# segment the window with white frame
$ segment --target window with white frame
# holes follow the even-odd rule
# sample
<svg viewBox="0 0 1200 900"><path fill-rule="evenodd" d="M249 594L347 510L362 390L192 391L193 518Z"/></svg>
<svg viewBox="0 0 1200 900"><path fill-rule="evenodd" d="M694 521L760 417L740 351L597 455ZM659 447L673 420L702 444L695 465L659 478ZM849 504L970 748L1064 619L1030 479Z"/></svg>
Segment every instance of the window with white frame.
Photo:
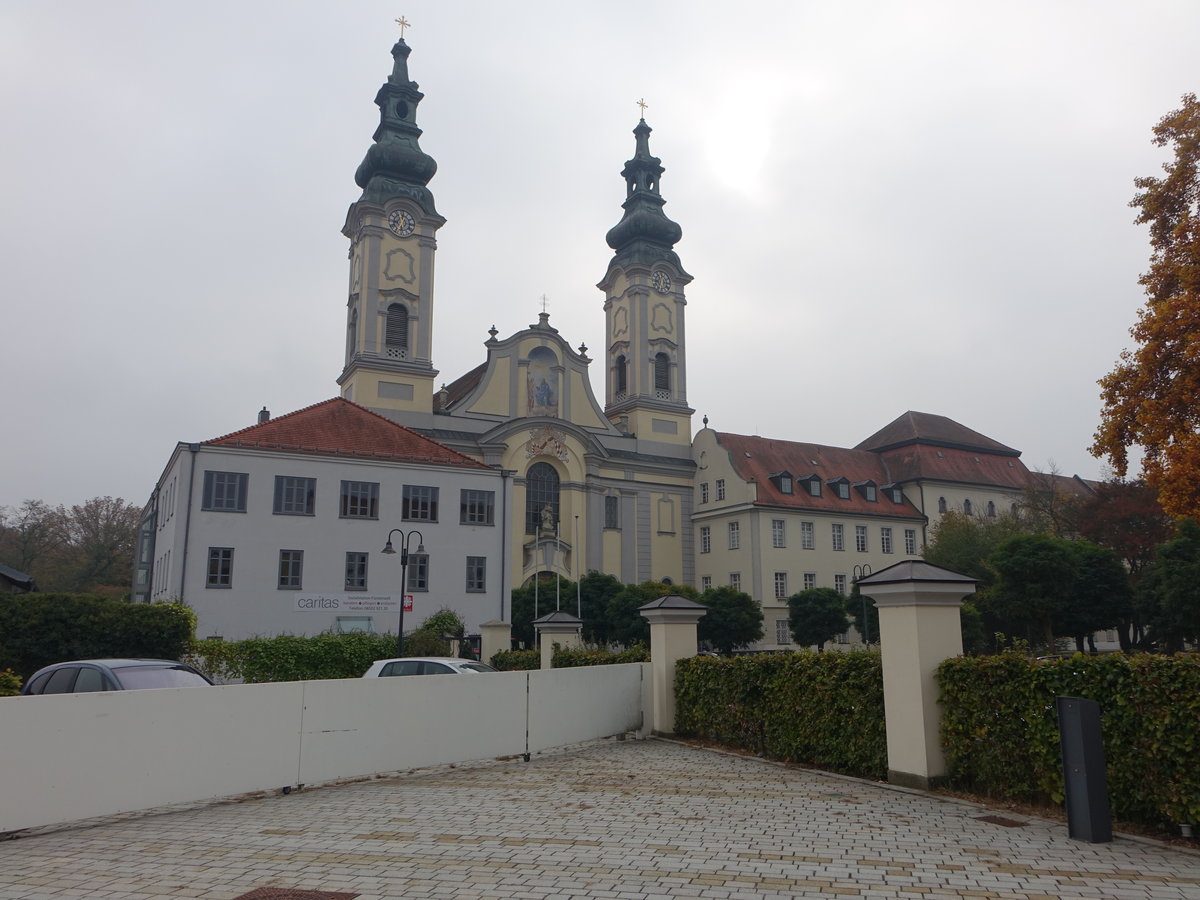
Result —
<svg viewBox="0 0 1200 900"><path fill-rule="evenodd" d="M740 548L740 523L737 521L728 522L728 548L731 550L736 550Z"/></svg>
<svg viewBox="0 0 1200 900"><path fill-rule="evenodd" d="M415 554L410 554L407 572L408 591L423 592L429 590L429 559L428 554Z"/></svg>
<svg viewBox="0 0 1200 900"><path fill-rule="evenodd" d="M604 496L605 522L604 527L608 529L618 529L620 524L619 515L619 497L615 495Z"/></svg>
<svg viewBox="0 0 1200 900"><path fill-rule="evenodd" d="M803 586L804 590L810 590L816 588L817 578L816 573L812 572L805 572L803 575Z"/></svg>
<svg viewBox="0 0 1200 900"><path fill-rule="evenodd" d="M701 577L701 593L709 591L712 587L712 577L706 575Z"/></svg>
<svg viewBox="0 0 1200 900"><path fill-rule="evenodd" d="M701 526L699 530L700 532L700 552L705 555L711 551L711 526Z"/></svg>
<svg viewBox="0 0 1200 900"><path fill-rule="evenodd" d="M776 644L784 645L793 643L790 629L790 624L788 619L775 619Z"/></svg>
<svg viewBox="0 0 1200 900"><path fill-rule="evenodd" d="M855 543L857 552L867 552L868 548L868 530L866 525L855 525Z"/></svg>
<svg viewBox="0 0 1200 900"><path fill-rule="evenodd" d="M414 485L404 485L402 493L402 521L415 521L438 522L438 509L439 487Z"/></svg>
<svg viewBox="0 0 1200 900"><path fill-rule="evenodd" d="M700 503L704 504L709 502L709 484L703 481L700 485Z"/></svg>
<svg viewBox="0 0 1200 900"><path fill-rule="evenodd" d="M774 595L776 599L785 599L788 597L787 582L787 572L774 572Z"/></svg>
<svg viewBox="0 0 1200 900"><path fill-rule="evenodd" d="M834 587L837 592L845 595L847 586L847 576L844 574L835 574L834 579Z"/></svg>
<svg viewBox="0 0 1200 900"><path fill-rule="evenodd" d="M368 553L355 551L345 553L345 591L358 591L367 589L367 577Z"/></svg>
<svg viewBox="0 0 1200 900"><path fill-rule="evenodd" d="M212 511L245 512L247 507L248 473L205 471L202 504L202 509Z"/></svg>
<svg viewBox="0 0 1200 900"><path fill-rule="evenodd" d="M230 588L232 584L232 566L234 552L233 548L217 547L209 547L208 563L205 588Z"/></svg>
<svg viewBox="0 0 1200 900"><path fill-rule="evenodd" d="M820 480L815 476L808 479L808 491L811 497L821 497L822 493L822 488Z"/></svg>
<svg viewBox="0 0 1200 900"><path fill-rule="evenodd" d="M315 511L315 478L276 475L275 480L273 513L277 515L313 515Z"/></svg>
<svg viewBox="0 0 1200 900"><path fill-rule="evenodd" d="M343 480L341 484L340 507L340 518L363 518L378 519L379 483Z"/></svg>
<svg viewBox="0 0 1200 900"><path fill-rule="evenodd" d="M721 501L725 499L726 494L725 483L725 479L717 479L715 483L716 491L716 500Z"/></svg>
<svg viewBox="0 0 1200 900"><path fill-rule="evenodd" d="M805 521L800 524L801 530L801 547L805 550L815 550L815 542L814 523L810 521Z"/></svg>
<svg viewBox="0 0 1200 900"><path fill-rule="evenodd" d="M279 558L278 589L302 589L303 550L280 550Z"/></svg>
<svg viewBox="0 0 1200 900"><path fill-rule="evenodd" d="M916 529L905 529L904 533L905 547L905 553L908 555L915 555L917 551L916 538Z"/></svg>
<svg viewBox="0 0 1200 900"><path fill-rule="evenodd" d="M891 527L883 526L880 531L881 548L881 552L885 554L889 554L893 553L893 536Z"/></svg>
<svg viewBox="0 0 1200 900"><path fill-rule="evenodd" d="M835 551L844 551L844 526L839 523L833 523L831 527L832 549Z"/></svg>
<svg viewBox="0 0 1200 900"><path fill-rule="evenodd" d="M465 588L466 592L486 592L486 558L478 556L467 556L466 561L466 581Z"/></svg>
<svg viewBox="0 0 1200 900"><path fill-rule="evenodd" d="M741 576L740 572L730 573L729 580L729 586L733 589L739 591L741 590Z"/></svg>
<svg viewBox="0 0 1200 900"><path fill-rule="evenodd" d="M485 525L490 526L494 524L495 491L460 489L460 524L471 525Z"/></svg>
<svg viewBox="0 0 1200 900"><path fill-rule="evenodd" d="M772 519L772 548L786 548L786 522L782 519Z"/></svg>

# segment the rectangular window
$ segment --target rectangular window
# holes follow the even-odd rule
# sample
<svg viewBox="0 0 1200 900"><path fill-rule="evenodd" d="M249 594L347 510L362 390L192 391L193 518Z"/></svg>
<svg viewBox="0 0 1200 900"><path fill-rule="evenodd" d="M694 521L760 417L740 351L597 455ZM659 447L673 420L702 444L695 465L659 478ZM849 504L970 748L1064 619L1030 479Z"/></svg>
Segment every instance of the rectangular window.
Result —
<svg viewBox="0 0 1200 900"><path fill-rule="evenodd" d="M712 586L712 577L707 575L701 577L701 591L704 592L711 590Z"/></svg>
<svg viewBox="0 0 1200 900"><path fill-rule="evenodd" d="M792 643L792 638L789 625L789 620L785 619L775 619L776 643L783 645Z"/></svg>
<svg viewBox="0 0 1200 900"><path fill-rule="evenodd" d="M739 591L741 590L741 576L739 571L734 573L730 573L729 582L730 587Z"/></svg>
<svg viewBox="0 0 1200 900"><path fill-rule="evenodd" d="M835 643L841 645L848 644L850 641L849 631L837 634L835 638Z"/></svg>
<svg viewBox="0 0 1200 900"><path fill-rule="evenodd" d="M711 530L710 526L700 526L700 552L705 554L711 552Z"/></svg>
<svg viewBox="0 0 1200 900"><path fill-rule="evenodd" d="M460 494L460 524L471 525L483 525L490 526L494 525L494 511L495 491L461 489Z"/></svg>
<svg viewBox="0 0 1200 900"><path fill-rule="evenodd" d="M821 482L815 477L808 480L808 490L810 495L814 497L821 497Z"/></svg>
<svg viewBox="0 0 1200 900"><path fill-rule="evenodd" d="M916 533L915 529L905 529L905 553L908 555L916 555Z"/></svg>
<svg viewBox="0 0 1200 900"><path fill-rule="evenodd" d="M810 572L803 573L803 586L804 590L810 590L816 588L816 573Z"/></svg>
<svg viewBox="0 0 1200 900"><path fill-rule="evenodd" d="M786 547L786 522L782 519L772 519L772 548L782 548Z"/></svg>
<svg viewBox="0 0 1200 900"><path fill-rule="evenodd" d="M892 527L881 527L881 553L890 554L893 552Z"/></svg>
<svg viewBox="0 0 1200 900"><path fill-rule="evenodd" d="M273 513L280 515L313 515L315 511L315 478L284 476L276 475L275 481Z"/></svg>
<svg viewBox="0 0 1200 900"><path fill-rule="evenodd" d="M348 481L343 480L341 484L340 507L340 517L347 518L359 518L378 519L378 509L379 484L370 482Z"/></svg>
<svg viewBox="0 0 1200 900"><path fill-rule="evenodd" d="M775 599L785 599L788 597L787 582L787 572L774 572L774 579Z"/></svg>
<svg viewBox="0 0 1200 900"><path fill-rule="evenodd" d="M835 551L844 551L844 528L842 524L832 524L832 549Z"/></svg>
<svg viewBox="0 0 1200 900"><path fill-rule="evenodd" d="M350 591L367 590L367 574L368 554L364 552L347 552L345 560L345 590Z"/></svg>
<svg viewBox="0 0 1200 900"><path fill-rule="evenodd" d="M716 487L716 500L721 501L725 499L726 492L725 489L725 479L717 479L715 483Z"/></svg>
<svg viewBox="0 0 1200 900"><path fill-rule="evenodd" d="M206 588L230 588L232 584L232 565L234 548L209 547Z"/></svg>
<svg viewBox="0 0 1200 900"><path fill-rule="evenodd" d="M205 471L202 506L203 510L245 512L248 481L248 473L239 473L212 471Z"/></svg>
<svg viewBox="0 0 1200 900"><path fill-rule="evenodd" d="M846 594L847 578L846 574L836 574L834 577L834 587L837 592L841 594Z"/></svg>
<svg viewBox="0 0 1200 900"><path fill-rule="evenodd" d="M466 560L466 592L486 592L486 557L468 556Z"/></svg>
<svg viewBox="0 0 1200 900"><path fill-rule="evenodd" d="M700 503L704 504L709 502L709 485L706 481L700 484Z"/></svg>
<svg viewBox="0 0 1200 900"><path fill-rule="evenodd" d="M605 528L611 529L615 529L619 528L619 496L605 496Z"/></svg>
<svg viewBox="0 0 1200 900"><path fill-rule="evenodd" d="M278 589L302 589L302 573L303 551L297 550L281 550L279 557Z"/></svg>
<svg viewBox="0 0 1200 900"><path fill-rule="evenodd" d="M438 521L438 498L439 488L435 487L414 485L404 485L402 499L402 521L419 521L434 522Z"/></svg>
<svg viewBox="0 0 1200 900"><path fill-rule="evenodd" d="M735 550L740 548L740 524L736 521L728 522L728 545L730 550Z"/></svg>
<svg viewBox="0 0 1200 900"><path fill-rule="evenodd" d="M801 522L801 545L803 550L815 550L815 545L814 524L811 522Z"/></svg>
<svg viewBox="0 0 1200 900"><path fill-rule="evenodd" d="M855 540L857 552L867 552L868 546L867 526L863 525L855 525Z"/></svg>
<svg viewBox="0 0 1200 900"><path fill-rule="evenodd" d="M429 591L429 575L428 566L429 558L427 554L415 554L410 554L407 572L408 591L417 592Z"/></svg>

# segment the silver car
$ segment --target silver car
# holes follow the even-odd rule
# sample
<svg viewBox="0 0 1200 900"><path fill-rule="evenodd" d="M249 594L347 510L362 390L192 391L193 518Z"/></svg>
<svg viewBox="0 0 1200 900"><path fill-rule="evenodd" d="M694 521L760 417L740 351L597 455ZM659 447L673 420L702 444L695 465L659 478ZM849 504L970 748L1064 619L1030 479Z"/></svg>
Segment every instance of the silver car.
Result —
<svg viewBox="0 0 1200 900"><path fill-rule="evenodd" d="M488 665L469 659L442 657L428 657L426 658L400 658L379 660L373 663L362 677L367 678L413 675L448 674L475 674L499 671Z"/></svg>
<svg viewBox="0 0 1200 900"><path fill-rule="evenodd" d="M38 670L22 688L21 693L27 695L183 687L210 686L211 681L192 667L176 661L153 659L98 659L57 663Z"/></svg>

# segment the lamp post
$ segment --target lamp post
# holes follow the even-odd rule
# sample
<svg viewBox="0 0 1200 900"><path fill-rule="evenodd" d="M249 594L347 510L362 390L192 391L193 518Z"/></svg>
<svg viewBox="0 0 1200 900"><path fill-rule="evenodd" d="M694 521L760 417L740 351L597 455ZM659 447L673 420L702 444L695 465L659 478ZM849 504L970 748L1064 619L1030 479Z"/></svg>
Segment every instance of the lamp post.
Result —
<svg viewBox="0 0 1200 900"><path fill-rule="evenodd" d="M401 575L401 601L400 605L396 653L397 657L402 656L404 635L403 630L405 598L407 589L407 568L410 554L409 547L412 539L415 535L418 540L417 554L424 554L423 535L418 531L414 529L406 533L401 529L392 529L389 533L385 546L381 552L387 555L394 555L397 551L393 548L392 535L399 533L400 537Z"/></svg>
<svg viewBox="0 0 1200 900"><path fill-rule="evenodd" d="M863 635L861 635L864 645L869 645L869 622L867 616L867 597L860 593L863 609ZM870 564L854 565L853 582L855 585L859 580L873 573Z"/></svg>

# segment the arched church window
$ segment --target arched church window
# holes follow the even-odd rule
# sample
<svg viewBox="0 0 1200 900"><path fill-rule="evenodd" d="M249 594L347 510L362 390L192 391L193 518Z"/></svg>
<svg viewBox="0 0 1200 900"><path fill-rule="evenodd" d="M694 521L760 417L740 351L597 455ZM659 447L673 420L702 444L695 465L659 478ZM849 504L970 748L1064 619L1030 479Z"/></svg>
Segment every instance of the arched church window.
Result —
<svg viewBox="0 0 1200 900"><path fill-rule="evenodd" d="M963 504L963 510L964 514L969 516L973 514L973 507L972 502L968 499L964 499Z"/></svg>
<svg viewBox="0 0 1200 900"><path fill-rule="evenodd" d="M408 314L407 308L397 302L388 306L385 333L385 348L387 357L394 359L407 359L409 343Z"/></svg>
<svg viewBox="0 0 1200 900"><path fill-rule="evenodd" d="M660 352L654 356L654 376L656 397L660 399L670 399L670 359L666 353Z"/></svg>
<svg viewBox="0 0 1200 900"><path fill-rule="evenodd" d="M938 497L938 512L943 514L947 512L947 503L945 497Z"/></svg>
<svg viewBox="0 0 1200 900"><path fill-rule="evenodd" d="M526 534L539 534L547 524L552 531L559 520L559 504L560 482L559 475L553 466L544 462L538 462L529 467L526 476Z"/></svg>
<svg viewBox="0 0 1200 900"><path fill-rule="evenodd" d="M357 309L352 309L348 320L346 354L346 361L348 364L353 357L356 349L357 327L357 320L358 316Z"/></svg>
<svg viewBox="0 0 1200 900"><path fill-rule="evenodd" d="M619 355L616 360L615 367L615 393L617 399L622 399L627 392L627 361L625 355Z"/></svg>

